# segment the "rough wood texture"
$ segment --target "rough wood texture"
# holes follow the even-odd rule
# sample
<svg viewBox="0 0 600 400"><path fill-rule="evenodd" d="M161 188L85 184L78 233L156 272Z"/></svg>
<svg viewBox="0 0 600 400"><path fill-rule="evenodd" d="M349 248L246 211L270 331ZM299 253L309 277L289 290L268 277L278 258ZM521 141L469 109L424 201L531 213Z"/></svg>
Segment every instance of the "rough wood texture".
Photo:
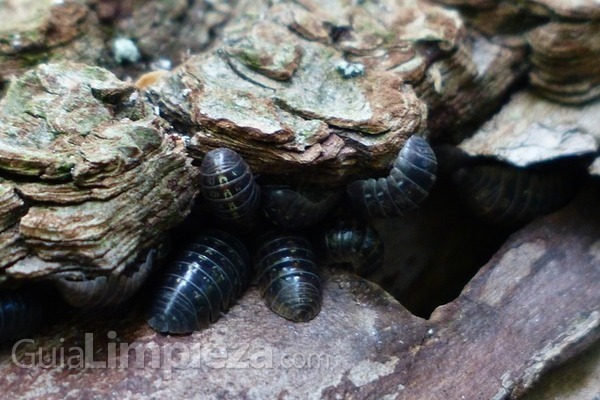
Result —
<svg viewBox="0 0 600 400"><path fill-rule="evenodd" d="M163 233L184 219L198 190L196 169L191 166L180 137L166 135L166 122L152 114L152 109L141 101L134 86L118 80L109 72L100 68L71 63L41 65L12 82L0 104L0 173L4 178L0 183L0 232L4 239L0 251L1 278L41 276L59 270L73 269L106 271L124 268L142 249L155 245Z"/></svg>
<svg viewBox="0 0 600 400"><path fill-rule="evenodd" d="M596 20L592 22L563 22L549 23L534 29L528 33L527 40L532 50L531 57L533 68L529 75L531 84L541 94L553 100L570 104L581 104L600 97L600 66L597 61L600 57L600 21Z"/></svg>
<svg viewBox="0 0 600 400"><path fill-rule="evenodd" d="M572 400L578 400L585 399L596 400L600 399L600 341L593 345L593 346L567 362L552 370L545 374L539 382L533 386L532 390L528 392L523 396L523 400L545 400L549 399Z"/></svg>
<svg viewBox="0 0 600 400"><path fill-rule="evenodd" d="M186 59L190 54L199 52L210 45L220 29L232 15L236 1L207 2L203 1L156 1L72 0L62 1L40 0L7 0L0 2L0 20L5 21L0 26L0 83L7 82L12 76L18 76L35 65L46 62L67 60L110 68L114 73L123 78L158 69L168 69ZM140 58L137 62L120 62L116 59L113 45L116 38L128 39L139 52Z"/></svg>
<svg viewBox="0 0 600 400"><path fill-rule="evenodd" d="M434 2L461 8L466 11L470 21L474 22L477 27L492 33L500 33L504 31L498 28L507 25L522 32L529 29L534 25L547 19L556 19L576 21L600 21L600 9L596 0L528 0L517 2L506 0L436 0ZM482 17L487 14L488 18L496 16L496 20L488 19L487 25ZM518 27L514 17L521 15L521 22ZM533 16L539 19L529 19Z"/></svg>
<svg viewBox="0 0 600 400"><path fill-rule="evenodd" d="M139 398L150 395L173 397L200 395L209 398L229 397L260 398L362 398L437 399L497 399L516 398L534 383L548 368L580 351L600 336L600 213L596 205L600 196L597 188L588 192L567 209L536 221L514 235L467 286L456 300L436 310L429 322L412 316L394 300L375 286L345 273L327 273L322 312L311 323L299 324L284 321L266 308L255 289L250 291L216 324L206 330L182 337L161 336L153 332L140 320L101 321L57 327L32 344L21 345L16 358L23 363L31 363L31 353L42 347L63 346L68 357L70 347L84 345L83 332L94 332L94 361L108 361L111 368L20 368L12 362L7 349L0 365L0 386L14 393L48 398L108 396L112 398ZM142 356L130 352L129 368L119 369L119 353L109 358L108 344L119 342L147 349L145 364L136 366ZM194 348L190 359L179 351ZM296 356L296 366L289 366Z"/></svg>
<svg viewBox="0 0 600 400"><path fill-rule="evenodd" d="M428 125L432 137L457 141L473 131L471 127L477 126L487 119L500 106L508 89L524 75L529 67L524 47L520 46L505 47L470 30L466 46L459 48L450 56L434 62L426 71L424 79L414 85L418 96L428 105Z"/></svg>
<svg viewBox="0 0 600 400"><path fill-rule="evenodd" d="M250 1L240 3L237 15L224 30L223 39L209 52L192 57L148 90L150 96L167 118L176 121L192 136L189 148L193 155L200 158L211 148L227 146L241 153L257 173L312 173L327 183L341 183L351 176L386 169L406 139L429 128L433 136L482 116L496 104L508 88L524 71L523 54L519 49L504 48L481 37L470 37L457 13L424 2L394 1L349 5L342 1L332 1L322 4L310 2L285 2L275 3Z"/></svg>
<svg viewBox="0 0 600 400"><path fill-rule="evenodd" d="M162 62L167 61L172 65L178 65L191 54L195 54L203 50L212 43L221 26L225 24L234 12L234 7L237 2L233 0L209 1L190 1L186 0L166 1L151 1L139 0L133 1L109 0L100 2L100 9L104 8L104 20L112 18L120 35L134 40L143 57L151 62ZM111 13L107 10L113 7L118 7Z"/></svg>
<svg viewBox="0 0 600 400"><path fill-rule="evenodd" d="M0 83L7 81L13 76L17 76L34 65L52 60L68 60L86 63L93 65L99 61L103 47L101 36L95 17L84 3L72 1L59 2L48 0L5 0L0 3L0 38Z"/></svg>
<svg viewBox="0 0 600 400"><path fill-rule="evenodd" d="M455 6L462 10L471 25L486 35L512 43L526 43L530 50L529 58L532 65L529 75L531 85L542 95L555 101L570 104L583 104L600 96L600 70L597 61L600 56L600 5L595 0L535 0L518 2L510 1L491 2L487 0L437 0L437 2Z"/></svg>
<svg viewBox="0 0 600 400"><path fill-rule="evenodd" d="M600 101L576 108L558 104L545 100L528 91L522 91L514 95L506 105L491 119L487 122L472 136L461 143L459 148L472 156L483 156L492 157L516 166L525 167L538 163L548 162L562 157L592 155L598 152L600 140L600 132L597 127L600 122Z"/></svg>
<svg viewBox="0 0 600 400"><path fill-rule="evenodd" d="M147 350L145 363L139 366L141 356L130 352L128 369L37 368L22 369L12 364L8 348L0 358L0 387L26 394L29 388L37 387L41 389L35 397L58 398L72 393L78 397L95 397L129 399L146 398L150 396L177 398L181 397L265 399L280 396L287 398L318 398L320 393L341 380L346 372L349 379L361 386L379 377L391 374L398 365L408 363L411 357L410 347L424 336L426 328L419 319L411 315L392 298L376 286L350 275L337 273L328 276L324 289L323 310L311 323L301 324L286 321L267 308L257 289L250 290L218 323L201 332L196 332L190 336L171 337L155 334L141 319L92 322L82 325L69 323L19 351L19 359L23 360L24 351L32 351L39 346L61 346L60 337L65 338L65 348L84 345L84 332L94 332L94 361L120 362L107 357L107 331L116 331L119 342L140 345ZM187 349L193 351L188 361L178 355L179 349ZM165 357L150 355L152 349L164 352Z"/></svg>

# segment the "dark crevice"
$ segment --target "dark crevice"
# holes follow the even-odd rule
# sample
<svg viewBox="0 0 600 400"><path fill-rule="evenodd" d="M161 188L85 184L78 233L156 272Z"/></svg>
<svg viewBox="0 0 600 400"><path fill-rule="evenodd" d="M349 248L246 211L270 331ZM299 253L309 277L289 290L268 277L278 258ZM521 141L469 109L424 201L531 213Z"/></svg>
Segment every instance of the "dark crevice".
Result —
<svg viewBox="0 0 600 400"><path fill-rule="evenodd" d="M462 289L477 272L498 250L513 230L505 228L492 227L478 220L467 212L453 193L452 184L442 179L432 191L429 198L414 213L383 224L381 231L386 247L386 258L384 269L396 272L395 276L385 275L383 280L376 282L396 298L413 314L423 318L428 318L432 311L440 305L450 302L459 295Z"/></svg>
<svg viewBox="0 0 600 400"><path fill-rule="evenodd" d="M441 171L439 179L430 196L417 211L394 224L386 224L396 233L387 235L386 249L414 252L408 255L398 251L386 260L386 267L398 268L396 275L387 275L378 283L395 297L410 311L418 316L426 318L439 306L453 301L474 276L498 251L510 236L536 218L563 208L571 202L590 180L585 171L592 157L570 157L534 166L524 170L487 158L461 158L461 156L441 157L437 150ZM453 178L452 170L487 165L512 169L524 174L538 174L541 180L546 175L558 178L562 176L569 185L556 187L566 193L554 193L555 187L551 186L545 192L550 197L543 205L544 209L518 214L519 218L488 222L476 214L464 197ZM528 197L528 189L525 185L522 192L513 193L517 202ZM413 235L415 245L411 246L412 241L400 235ZM504 217L509 214L498 213Z"/></svg>
<svg viewBox="0 0 600 400"><path fill-rule="evenodd" d="M0 180L9 181L15 183L17 187L19 184L34 183L40 183L41 179L39 175L31 176L23 175L4 170L0 166ZM57 180L53 181L44 181L50 183L65 183L67 180Z"/></svg>

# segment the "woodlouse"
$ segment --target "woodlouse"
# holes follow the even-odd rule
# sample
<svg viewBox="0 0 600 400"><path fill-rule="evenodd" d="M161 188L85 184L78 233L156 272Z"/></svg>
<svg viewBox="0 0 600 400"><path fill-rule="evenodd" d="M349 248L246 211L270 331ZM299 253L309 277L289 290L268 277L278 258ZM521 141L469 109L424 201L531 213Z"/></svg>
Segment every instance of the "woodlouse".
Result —
<svg viewBox="0 0 600 400"><path fill-rule="evenodd" d="M134 295L144 283L153 269L157 253L157 249L151 249L145 253L145 257L129 266L122 272L118 274L111 274L83 280L78 280L69 273L59 274L54 279L54 283L65 301L69 304L75 307L87 309L96 309L114 306L123 303Z"/></svg>
<svg viewBox="0 0 600 400"><path fill-rule="evenodd" d="M305 322L314 318L320 311L322 299L321 282L312 247L308 240L298 235L281 232L268 234L257 251L255 264L257 272L259 286L266 303L271 310L283 317L294 322Z"/></svg>
<svg viewBox="0 0 600 400"><path fill-rule="evenodd" d="M21 289L19 290L8 290L0 292L0 342L4 342L8 340L22 338L34 332L42 324L44 315L44 304L41 298L32 290Z"/></svg>
<svg viewBox="0 0 600 400"><path fill-rule="evenodd" d="M525 223L537 216L551 212L565 205L575 194L578 182L576 176L570 173L551 170L522 169L500 164L471 166L463 168L456 171L453 178L457 186L457 191L469 209L479 218L490 223L502 225L513 225Z"/></svg>
<svg viewBox="0 0 600 400"><path fill-rule="evenodd" d="M202 194L216 219L227 226L250 229L256 222L260 198L259 188L248 165L242 157L234 151L226 148L218 148L208 152L205 156L200 167Z"/></svg>
<svg viewBox="0 0 600 400"><path fill-rule="evenodd" d="M371 178L353 182L348 186L347 191L356 210L371 218L397 216L405 214L415 209L427 196L436 179L437 163L435 155L427 140L418 136L411 136L404 145L395 160L388 176L384 178L375 179Z"/></svg>
<svg viewBox="0 0 600 400"><path fill-rule="evenodd" d="M326 264L343 264L350 265L356 274L363 276L368 276L382 266L384 257L384 246L376 229L368 224L354 220L341 220L336 222L325 230L319 243L320 253L324 254Z"/></svg>
<svg viewBox="0 0 600 400"><path fill-rule="evenodd" d="M273 184L261 186L262 204L262 209L263 213L268 220L276 226L286 228L300 228L310 226L319 222L328 215L332 208L338 203L340 196L339 192L303 185L293 188L291 185Z"/></svg>
<svg viewBox="0 0 600 400"><path fill-rule="evenodd" d="M237 238L223 231L209 231L195 237L175 258L165 269L148 315L148 323L154 330L164 333L189 333L206 327L219 318L221 313L227 310L249 284L251 273L250 261L245 247Z"/></svg>

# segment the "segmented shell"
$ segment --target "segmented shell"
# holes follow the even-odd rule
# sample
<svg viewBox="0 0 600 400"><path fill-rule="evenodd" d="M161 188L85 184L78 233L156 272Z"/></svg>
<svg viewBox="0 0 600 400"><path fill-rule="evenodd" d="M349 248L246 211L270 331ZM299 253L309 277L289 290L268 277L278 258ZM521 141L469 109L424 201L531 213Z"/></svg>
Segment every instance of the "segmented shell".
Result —
<svg viewBox="0 0 600 400"><path fill-rule="evenodd" d="M0 292L0 342L4 342L8 340L22 338L35 332L41 325L43 321L44 311L43 301L31 290L8 290Z"/></svg>
<svg viewBox="0 0 600 400"><path fill-rule="evenodd" d="M335 191L325 190L323 188L311 187L304 185L294 188L289 185L262 185L262 209L265 216L270 222L279 227L286 228L300 228L313 225L324 219L330 212L340 199L340 193Z"/></svg>
<svg viewBox="0 0 600 400"><path fill-rule="evenodd" d="M281 233L268 235L258 250L256 256L256 267L260 289L266 303L271 310L283 317L294 322L305 322L314 318L320 311L322 299L321 288L321 282L311 244L305 238L292 234Z"/></svg>
<svg viewBox="0 0 600 400"><path fill-rule="evenodd" d="M481 219L490 223L502 225L513 225L525 223L537 216L551 212L563 206L572 199L576 191L577 179L569 174L552 171L521 169L503 165L482 165L459 169L454 175L454 179L457 185L457 191L469 209Z"/></svg>
<svg viewBox="0 0 600 400"><path fill-rule="evenodd" d="M148 323L154 330L164 333L189 333L206 327L219 318L222 312L226 311L245 289L249 283L251 274L251 267L245 246L235 237L222 231L211 231L199 235L189 242L184 251L180 252L165 270L148 315Z"/></svg>
<svg viewBox="0 0 600 400"><path fill-rule="evenodd" d="M238 227L250 227L255 224L260 200L259 188L248 165L242 157L234 151L226 148L218 148L207 153L203 160L200 168L202 193L215 218L226 225Z"/></svg>
<svg viewBox="0 0 600 400"><path fill-rule="evenodd" d="M56 274L54 281L55 285L66 302L75 307L86 309L99 309L114 306L123 303L134 295L144 283L153 269L156 257L157 249L152 249L147 252L145 257L141 262L137 262L126 268L122 273L99 276L92 279L78 280L78 275L70 273L66 273Z"/></svg>
<svg viewBox="0 0 600 400"><path fill-rule="evenodd" d="M384 178L360 180L353 182L348 186L347 191L356 210L371 218L397 216L402 215L417 208L420 203L427 197L436 179L437 165L435 154L426 140L417 136L411 136L407 141L399 153L388 176Z"/></svg>
<svg viewBox="0 0 600 400"><path fill-rule="evenodd" d="M320 244L321 250L328 264L349 264L355 272L362 276L367 276L381 267L384 259L384 246L376 229L365 223L352 220L341 220L325 230Z"/></svg>

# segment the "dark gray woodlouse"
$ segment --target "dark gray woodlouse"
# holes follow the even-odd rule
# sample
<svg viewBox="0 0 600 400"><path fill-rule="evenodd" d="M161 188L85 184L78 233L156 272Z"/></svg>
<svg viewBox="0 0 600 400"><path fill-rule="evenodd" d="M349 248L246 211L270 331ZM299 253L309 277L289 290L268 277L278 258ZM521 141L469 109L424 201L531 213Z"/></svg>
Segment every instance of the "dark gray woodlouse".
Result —
<svg viewBox="0 0 600 400"><path fill-rule="evenodd" d="M244 228L249 229L256 224L257 215L260 199L260 193L259 188L248 165L242 157L234 151L226 148L218 148L206 153L201 165L201 183L202 193L215 219L227 226L238 228Z"/></svg>
<svg viewBox="0 0 600 400"><path fill-rule="evenodd" d="M245 246L234 236L222 231L209 231L193 238L166 268L162 275L148 315L148 324L155 330L162 333L174 333L178 334L189 333L206 327L219 318L222 312L226 311L248 286L251 274L251 265Z"/></svg>
<svg viewBox="0 0 600 400"><path fill-rule="evenodd" d="M294 188L290 185L276 184L261 185L262 205L262 210L267 220L276 226L284 228L301 228L313 225L324 219L338 202L340 198L340 193L336 191L328 190L318 187L310 187L307 185L300 185Z"/></svg>
<svg viewBox="0 0 600 400"><path fill-rule="evenodd" d="M8 290L0 292L0 342L4 342L8 340L23 338L35 332L42 324L44 315L44 305L43 301L33 290L21 289L19 290Z"/></svg>
<svg viewBox="0 0 600 400"><path fill-rule="evenodd" d="M436 179L437 167L436 157L427 140L418 136L411 136L404 145L395 160L388 176L383 178L359 180L348 185L347 191L356 210L360 212L369 218L399 216L415 209L427 196Z"/></svg>
<svg viewBox="0 0 600 400"><path fill-rule="evenodd" d="M308 240L298 235L281 232L268 234L257 251L255 261L259 286L266 303L271 310L283 317L294 322L305 322L314 318L320 311L322 299L321 282L312 247Z"/></svg>
<svg viewBox="0 0 600 400"><path fill-rule="evenodd" d="M355 273L362 276L368 276L382 266L384 257L384 246L376 229L366 223L353 220L339 220L325 230L318 246L320 252L324 257L326 263L331 264L350 265Z"/></svg>
<svg viewBox="0 0 600 400"><path fill-rule="evenodd" d="M57 274L54 279L54 283L64 300L69 304L75 307L86 309L97 309L110 307L123 303L134 295L144 283L152 271L154 267L157 251L155 248L147 251L143 260L134 263L126 268L123 272L116 274L111 274L88 279L79 280L71 273L65 273Z"/></svg>
<svg viewBox="0 0 600 400"><path fill-rule="evenodd" d="M575 195L578 184L578 180L576 176L565 171L522 169L500 164L464 167L455 172L453 179L457 186L457 192L471 211L479 218L489 223L501 225L515 225L524 223L536 217L553 211L565 205Z"/></svg>

